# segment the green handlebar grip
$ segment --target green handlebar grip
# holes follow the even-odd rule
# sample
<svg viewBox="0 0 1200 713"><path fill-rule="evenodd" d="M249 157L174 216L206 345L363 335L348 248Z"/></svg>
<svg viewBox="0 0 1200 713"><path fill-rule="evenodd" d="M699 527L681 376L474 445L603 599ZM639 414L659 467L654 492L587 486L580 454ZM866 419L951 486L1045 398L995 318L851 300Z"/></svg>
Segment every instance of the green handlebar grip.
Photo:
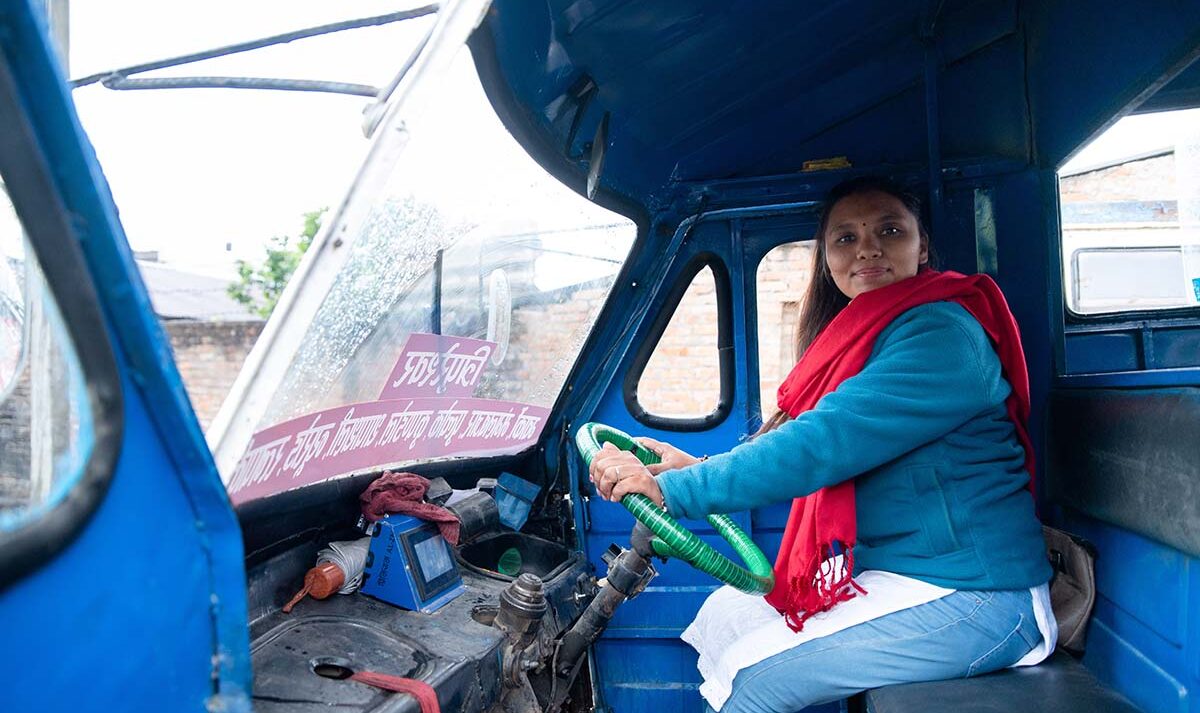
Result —
<svg viewBox="0 0 1200 713"><path fill-rule="evenodd" d="M680 559L743 592L765 595L774 588L773 568L764 554L742 530L727 515L708 515L707 520L743 560L746 567L737 564L713 548L642 494L630 494L621 499L622 504L655 535L651 545L660 556ZM604 443L611 443L620 449L632 452L644 465L659 463L658 455L642 446L622 431L597 423L587 423L576 432L576 444L588 466Z"/></svg>

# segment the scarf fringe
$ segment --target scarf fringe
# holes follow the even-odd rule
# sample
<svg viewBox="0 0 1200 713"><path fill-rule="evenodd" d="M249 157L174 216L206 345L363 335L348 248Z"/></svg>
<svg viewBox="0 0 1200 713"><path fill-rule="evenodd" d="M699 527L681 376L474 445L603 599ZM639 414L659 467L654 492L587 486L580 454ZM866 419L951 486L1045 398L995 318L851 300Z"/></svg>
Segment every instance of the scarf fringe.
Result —
<svg viewBox="0 0 1200 713"><path fill-rule="evenodd" d="M854 562L852 544L838 543L842 555L841 559L834 558L834 543L824 543L818 548L822 558L820 565L815 561L806 562L801 572L817 572L810 580L800 575L791 578L790 597L782 613L789 628L796 633L802 631L805 622L815 614L830 610L837 604L867 593L852 577Z"/></svg>

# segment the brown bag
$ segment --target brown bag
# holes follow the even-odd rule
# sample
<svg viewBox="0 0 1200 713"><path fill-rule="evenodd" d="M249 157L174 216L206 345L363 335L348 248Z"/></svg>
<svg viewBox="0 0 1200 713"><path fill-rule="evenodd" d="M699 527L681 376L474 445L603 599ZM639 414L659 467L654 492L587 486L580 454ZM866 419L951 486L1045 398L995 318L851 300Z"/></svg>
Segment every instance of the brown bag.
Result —
<svg viewBox="0 0 1200 713"><path fill-rule="evenodd" d="M1085 650L1087 625L1094 607L1096 595L1094 565L1096 550L1091 543L1081 538L1051 527L1042 526L1049 560L1054 572L1050 586L1051 604L1058 626L1058 647L1077 657L1082 656Z"/></svg>

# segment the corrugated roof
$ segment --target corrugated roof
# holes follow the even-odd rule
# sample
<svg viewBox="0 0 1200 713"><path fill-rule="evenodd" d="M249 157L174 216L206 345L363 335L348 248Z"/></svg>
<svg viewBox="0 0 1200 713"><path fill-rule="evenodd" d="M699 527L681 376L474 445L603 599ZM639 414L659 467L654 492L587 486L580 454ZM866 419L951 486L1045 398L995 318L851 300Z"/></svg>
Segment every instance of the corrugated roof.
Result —
<svg viewBox="0 0 1200 713"><path fill-rule="evenodd" d="M1176 148L1172 145L1148 150L1126 155L1118 156L1077 167L1060 171L1060 178L1072 177L1094 172L1137 161L1145 160L1173 154Z"/></svg>
<svg viewBox="0 0 1200 713"><path fill-rule="evenodd" d="M155 313L162 319L179 319L209 321L245 321L262 320L259 316L230 297L227 292L230 280L188 272L150 261L138 260L137 264L147 287Z"/></svg>

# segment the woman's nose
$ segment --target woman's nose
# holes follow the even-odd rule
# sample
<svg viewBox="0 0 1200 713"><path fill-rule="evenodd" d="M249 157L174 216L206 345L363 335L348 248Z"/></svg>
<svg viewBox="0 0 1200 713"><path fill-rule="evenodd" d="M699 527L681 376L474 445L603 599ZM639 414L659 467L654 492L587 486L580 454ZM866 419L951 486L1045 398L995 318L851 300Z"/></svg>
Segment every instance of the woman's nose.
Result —
<svg viewBox="0 0 1200 713"><path fill-rule="evenodd" d="M865 259L877 257L881 254L881 247L879 241L873 236L867 236L858 241L858 258Z"/></svg>

